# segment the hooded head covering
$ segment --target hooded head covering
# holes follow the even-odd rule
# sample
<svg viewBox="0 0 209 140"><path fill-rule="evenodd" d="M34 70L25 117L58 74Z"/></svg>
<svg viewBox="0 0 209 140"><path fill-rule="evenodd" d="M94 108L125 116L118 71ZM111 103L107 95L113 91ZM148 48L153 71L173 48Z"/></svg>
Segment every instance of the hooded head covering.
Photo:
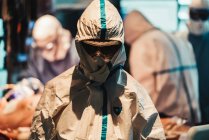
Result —
<svg viewBox="0 0 209 140"><path fill-rule="evenodd" d="M76 37L76 46L78 53L80 57L80 65L84 72L85 76L91 80L102 83L106 80L111 70L118 66L119 65L123 65L126 59L125 52L123 44L124 42L124 38L123 23L121 18L117 10L109 1L105 0L94 0L86 9L80 18L77 24L78 31ZM114 45L121 44L121 46L119 50L115 53L111 60L111 65L106 65L108 64L104 62L104 60L99 57L95 59L94 59L87 53L83 47L81 42L85 42L85 43L93 45L96 47L101 47Z"/></svg>
<svg viewBox="0 0 209 140"><path fill-rule="evenodd" d="M150 21L140 12L136 10L135 10L133 11L132 11L125 17L124 22L125 38L125 42L129 44L130 45L144 33L151 29L155 28L154 27Z"/></svg>
<svg viewBox="0 0 209 140"><path fill-rule="evenodd" d="M45 15L41 17L35 22L35 23L32 34L36 44L35 46L40 49L42 50L41 53L44 58L49 61L61 60L64 59L67 53L70 46L71 36L70 32L62 28L61 24L60 23L54 16L49 15Z"/></svg>

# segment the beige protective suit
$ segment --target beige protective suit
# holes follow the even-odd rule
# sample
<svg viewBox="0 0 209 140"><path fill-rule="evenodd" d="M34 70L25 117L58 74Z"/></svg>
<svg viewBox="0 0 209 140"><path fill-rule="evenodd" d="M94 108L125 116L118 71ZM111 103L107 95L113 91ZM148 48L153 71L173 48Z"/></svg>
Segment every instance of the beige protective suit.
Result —
<svg viewBox="0 0 209 140"><path fill-rule="evenodd" d="M138 37L140 33L140 29L136 28L143 28L143 26L138 26L141 24L133 21L134 20L139 22L137 15L132 14L133 17L129 17L129 21L125 21L125 26L127 25L127 39L131 45L129 62L131 75L147 89L150 96L156 107L159 112L171 117L176 116L187 120L193 123L200 123L200 111L198 101L198 80L196 64L193 51L191 45L187 42L181 39L172 36L153 27L152 29L145 32ZM135 26L131 26L130 23L135 23ZM131 39L134 42L130 42Z"/></svg>
<svg viewBox="0 0 209 140"><path fill-rule="evenodd" d="M95 62L82 47L82 41L93 40L99 44L109 43L113 41L117 41L123 44L124 38L123 27L122 21L115 7L107 1L101 0L94 0L87 8L78 22L78 32L76 38L76 45L80 58L80 65L73 67L47 83L42 97L36 110L31 131L32 133L30 139L35 140L51 139L62 140L137 140L141 138L165 139L163 129L157 112L147 92L127 73L120 67L125 62L126 58L123 45L120 48L114 55L110 62L112 66L108 66L103 60L98 57Z"/></svg>

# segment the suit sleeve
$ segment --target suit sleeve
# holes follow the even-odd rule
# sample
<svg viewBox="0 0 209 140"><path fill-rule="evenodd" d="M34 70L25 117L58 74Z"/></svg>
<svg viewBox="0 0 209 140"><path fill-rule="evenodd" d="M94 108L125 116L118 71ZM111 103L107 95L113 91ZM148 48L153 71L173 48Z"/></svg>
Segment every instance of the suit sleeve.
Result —
<svg viewBox="0 0 209 140"><path fill-rule="evenodd" d="M55 97L54 93L52 92L54 91L53 89L54 87L49 84L47 84L45 88L44 92L39 102L35 112L33 120L31 129L31 133L30 140L44 140L51 139L52 135L53 137L55 127L54 124L54 122L52 118L52 111L51 111L53 108L53 100Z"/></svg>
<svg viewBox="0 0 209 140"><path fill-rule="evenodd" d="M158 113L155 107L146 90L139 86L137 89L135 106L136 109L134 113L135 114L132 119L133 126L134 130L134 140L142 139L155 140L164 140L165 138L164 130Z"/></svg>

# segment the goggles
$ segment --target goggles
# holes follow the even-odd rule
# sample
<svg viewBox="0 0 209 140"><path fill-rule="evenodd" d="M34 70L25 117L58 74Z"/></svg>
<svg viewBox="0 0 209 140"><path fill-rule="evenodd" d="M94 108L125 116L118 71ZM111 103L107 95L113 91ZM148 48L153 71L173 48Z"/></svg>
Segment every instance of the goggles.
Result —
<svg viewBox="0 0 209 140"><path fill-rule="evenodd" d="M55 39L51 41L46 44L47 45L42 46L38 46L38 45L35 40L35 42L34 42L32 46L35 48L36 48L41 51L50 51L51 50L58 44L57 39Z"/></svg>
<svg viewBox="0 0 209 140"><path fill-rule="evenodd" d="M200 21L204 21L208 20L209 16L209 9L204 9L190 8L189 13L191 19L195 21L202 20Z"/></svg>
<svg viewBox="0 0 209 140"><path fill-rule="evenodd" d="M102 53L100 54L108 58L112 58L117 51L121 48L121 44L117 45L112 45L99 47L95 46L82 42L82 45L85 50L89 55L93 57L97 55L99 51L99 53Z"/></svg>

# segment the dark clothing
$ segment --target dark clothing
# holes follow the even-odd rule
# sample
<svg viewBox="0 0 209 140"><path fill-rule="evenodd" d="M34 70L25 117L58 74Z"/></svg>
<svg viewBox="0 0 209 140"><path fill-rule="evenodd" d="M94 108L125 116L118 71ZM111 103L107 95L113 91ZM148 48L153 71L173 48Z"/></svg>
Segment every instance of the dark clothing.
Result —
<svg viewBox="0 0 209 140"><path fill-rule="evenodd" d="M124 65L124 69L130 74L130 70L129 57L130 49L130 45L129 44L125 42L124 45L126 53L126 57L127 57L126 61Z"/></svg>
<svg viewBox="0 0 209 140"><path fill-rule="evenodd" d="M209 122L209 73L208 75L209 71L209 32L205 34L200 36L189 34L188 38L191 43L193 47L196 59L198 71L199 79L199 94L200 106L202 114L202 120L203 124L208 124Z"/></svg>

